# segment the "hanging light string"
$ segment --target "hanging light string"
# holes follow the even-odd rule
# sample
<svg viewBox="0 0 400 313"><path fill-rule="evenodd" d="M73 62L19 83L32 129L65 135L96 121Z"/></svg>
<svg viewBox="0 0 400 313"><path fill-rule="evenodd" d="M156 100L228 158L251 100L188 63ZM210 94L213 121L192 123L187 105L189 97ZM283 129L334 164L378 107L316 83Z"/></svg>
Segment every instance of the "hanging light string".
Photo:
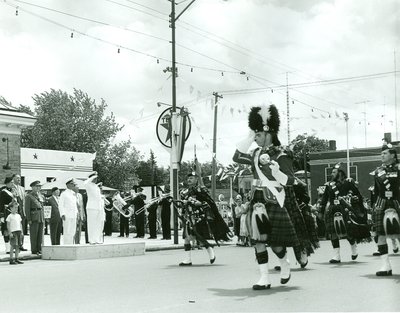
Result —
<svg viewBox="0 0 400 313"><path fill-rule="evenodd" d="M156 62L163 61L171 64L171 60L135 49L106 40L86 33L75 28L70 27L58 22L28 10L4 1L3 3L14 8L17 8L21 11L40 19L57 26L69 30L71 33L71 38L74 38L75 33L92 39L115 47L120 50L122 49L139 54L158 60ZM200 66L182 62L176 62L177 65L183 66L189 68L192 72L194 68L197 69L215 72L237 74L242 75L243 71L231 71L223 69L211 68L213 67Z"/></svg>

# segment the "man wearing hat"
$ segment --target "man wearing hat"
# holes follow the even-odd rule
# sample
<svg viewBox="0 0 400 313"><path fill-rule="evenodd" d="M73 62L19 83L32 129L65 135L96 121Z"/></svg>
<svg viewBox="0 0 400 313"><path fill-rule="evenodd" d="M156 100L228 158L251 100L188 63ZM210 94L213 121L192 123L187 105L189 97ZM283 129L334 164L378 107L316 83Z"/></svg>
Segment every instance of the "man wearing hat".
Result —
<svg viewBox="0 0 400 313"><path fill-rule="evenodd" d="M182 216L181 217L184 223L183 237L184 239L184 248L186 252L186 259L179 264L179 266L192 266L191 253L191 241L197 241L207 249L209 260L212 265L215 262L216 258L213 247L206 239L214 238L214 239L218 245L218 241L228 241L229 239L230 231L219 212L216 204L209 194L207 188L199 185L199 179L196 172L189 172L187 180L188 188L181 191L181 198L186 204L182 212Z"/></svg>
<svg viewBox="0 0 400 313"><path fill-rule="evenodd" d="M286 247L298 247L302 243L299 239L291 217L288 211L290 207L294 213L296 209L292 196L292 190L287 189L294 184L293 161L283 150L278 135L280 124L279 112L273 104L269 106L252 107L248 119L248 124L251 131L247 139L238 144L233 160L238 163L251 165L254 177L252 189L249 213L251 217L250 230L251 239L255 244L256 258L259 266L260 278L257 283L253 286L253 290L269 289L271 285L268 269L269 254L266 247L267 243L280 260L280 284L285 284L291 279L290 265L287 255ZM248 150L254 141L259 146L249 153ZM309 244L304 239L303 244ZM288 199L287 192L291 195Z"/></svg>
<svg viewBox="0 0 400 313"><path fill-rule="evenodd" d="M392 276L392 270L388 254L388 247L386 237L391 239L400 238L400 165L397 156L396 148L385 142L382 148L381 157L382 165L371 173L374 177L375 210L373 212L373 227L378 237L378 250L380 254L382 265L380 269L376 273L377 276Z"/></svg>
<svg viewBox="0 0 400 313"><path fill-rule="evenodd" d="M145 232L145 210L141 209L143 208L145 204L144 199L145 201L146 197L143 193L143 188L138 186L134 188L134 189L137 195L133 198L132 203L134 205L135 219L135 223L137 234L134 238L144 238ZM140 213L137 214L138 210Z"/></svg>
<svg viewBox="0 0 400 313"><path fill-rule="evenodd" d="M87 216L88 238L90 244L99 244L103 243L103 232L105 216L104 209L104 203L99 186L97 184L97 172L93 172L84 183L86 190L88 199L86 207Z"/></svg>
<svg viewBox="0 0 400 313"><path fill-rule="evenodd" d="M340 167L340 163L332 170L331 181L326 183L326 187L321 200L321 213L323 213L326 227L326 238L331 240L332 246L334 250L334 254L329 263L341 263L340 250L340 239L347 239L351 246L351 256L352 260L356 260L358 256L357 247L357 242L360 242L364 240L369 240L370 235L368 231L363 237L353 231L350 226L352 213L353 214L357 208L348 200L354 197L360 205L363 203L363 199L359 191L354 182L351 178L347 178L345 173ZM328 207L325 206L329 203Z"/></svg>
<svg viewBox="0 0 400 313"><path fill-rule="evenodd" d="M30 236L31 248L32 254L41 254L41 246L43 242L43 236L44 214L43 207L44 197L40 192L41 188L41 184L38 180L31 183L30 186L32 190L25 198L25 209L27 221L29 225L30 232Z"/></svg>
<svg viewBox="0 0 400 313"><path fill-rule="evenodd" d="M7 227L6 219L7 217L10 213L7 209L7 205L15 198L13 193L12 192L12 177L6 177L4 181L5 186L1 188L0 195L0 220L1 230L4 240L6 253L10 253L10 240L9 233Z"/></svg>
<svg viewBox="0 0 400 313"><path fill-rule="evenodd" d="M170 240L171 238L171 220L170 222L171 216L171 201L169 201L173 198L170 196L170 190L168 186L166 186L159 202L159 206L161 207L161 220L162 232L163 236L162 239L165 240Z"/></svg>
<svg viewBox="0 0 400 313"><path fill-rule="evenodd" d="M61 217L63 221L63 232L64 244L68 245L72 245L74 242L74 238L76 231L78 211L77 198L76 194L74 190L75 186L77 185L74 179L71 179L66 182L67 189L61 193L59 200L59 209Z"/></svg>
<svg viewBox="0 0 400 313"><path fill-rule="evenodd" d="M53 187L51 191L52 192L52 196L48 200L51 206L50 225L50 232L51 244L54 245L60 245L60 241L62 226L62 221L59 209L59 200L60 192L59 188L55 187Z"/></svg>

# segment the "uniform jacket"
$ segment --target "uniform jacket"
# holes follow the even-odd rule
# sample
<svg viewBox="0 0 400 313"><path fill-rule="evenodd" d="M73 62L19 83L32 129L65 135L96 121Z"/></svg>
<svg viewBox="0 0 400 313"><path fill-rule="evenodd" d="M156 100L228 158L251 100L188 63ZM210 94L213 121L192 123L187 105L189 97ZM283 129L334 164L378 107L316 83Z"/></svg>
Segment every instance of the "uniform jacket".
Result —
<svg viewBox="0 0 400 313"><path fill-rule="evenodd" d="M76 194L73 190L69 189L67 189L61 193L59 200L59 208L60 214L61 216L65 215L66 218L76 218L78 213L77 199Z"/></svg>
<svg viewBox="0 0 400 313"><path fill-rule="evenodd" d="M29 223L30 222L36 222L43 223L44 221L44 217L43 204L44 198L42 195L32 192L31 192L26 195L25 200L25 205L26 217Z"/></svg>

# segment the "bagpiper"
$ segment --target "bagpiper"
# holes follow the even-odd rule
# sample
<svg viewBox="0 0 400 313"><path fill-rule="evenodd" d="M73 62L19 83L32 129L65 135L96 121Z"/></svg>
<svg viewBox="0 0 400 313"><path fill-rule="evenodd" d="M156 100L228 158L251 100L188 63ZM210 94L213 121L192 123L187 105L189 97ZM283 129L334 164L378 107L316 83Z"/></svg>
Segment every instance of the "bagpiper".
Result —
<svg viewBox="0 0 400 313"><path fill-rule="evenodd" d="M375 199L373 215L373 227L378 237L378 249L382 262L382 266L376 273L377 276L392 276L392 270L388 254L388 247L386 238L396 239L400 239L400 222L399 218L400 214L400 165L397 156L397 150L390 144L384 143L381 154L382 165L371 173L374 177L374 189Z"/></svg>
<svg viewBox="0 0 400 313"><path fill-rule="evenodd" d="M356 260L358 256L357 243L364 241L370 241L370 235L367 223L367 211L363 204L363 199L353 179L347 178L345 172L340 168L340 164L337 164L332 171L331 176L331 181L326 183L324 193L321 200L321 204L320 208L324 218L326 229L326 238L331 240L332 246L334 250L334 254L329 262L334 264L341 262L340 251L340 239L347 239L351 247L351 256L352 260Z"/></svg>
<svg viewBox="0 0 400 313"><path fill-rule="evenodd" d="M283 152L278 136L280 122L278 110L274 105L259 107L252 107L249 116L249 127L251 131L248 138L239 144L233 158L234 162L251 165L254 177L252 186L250 206L251 222L249 232L253 243L260 272L260 280L253 286L253 290L269 289L271 285L268 272L268 263L269 259L266 244L268 244L280 260L280 284L286 284L290 279L290 265L287 255L286 248L300 245L295 228L286 207L287 201L285 187L293 185L294 179L292 165L292 159ZM248 154L248 151L254 140L258 147Z"/></svg>
<svg viewBox="0 0 400 313"><path fill-rule="evenodd" d="M216 259L213 245L207 241L213 238L218 245L218 241L228 241L231 234L230 230L219 213L216 204L209 194L207 188L199 185L199 178L194 170L188 174L187 180L188 188L181 191L180 194L183 205L179 210L178 215L184 223L183 237L184 241L184 249L186 252L186 258L178 266L192 266L191 251L191 241L198 242L207 249L209 260L212 265ZM176 203L174 208L177 208Z"/></svg>

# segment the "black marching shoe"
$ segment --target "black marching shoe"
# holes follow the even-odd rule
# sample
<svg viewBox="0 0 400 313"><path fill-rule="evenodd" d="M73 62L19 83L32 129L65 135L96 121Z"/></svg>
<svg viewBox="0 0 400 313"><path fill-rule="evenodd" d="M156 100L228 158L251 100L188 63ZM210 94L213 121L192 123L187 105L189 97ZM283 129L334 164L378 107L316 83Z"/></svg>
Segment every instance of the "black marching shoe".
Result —
<svg viewBox="0 0 400 313"><path fill-rule="evenodd" d="M334 264L341 263L341 261L340 260L332 259L329 261L329 263Z"/></svg>
<svg viewBox="0 0 400 313"><path fill-rule="evenodd" d="M253 285L252 289L255 290L263 290L270 289L271 285L270 284L266 285L260 285L257 284Z"/></svg>
<svg viewBox="0 0 400 313"><path fill-rule="evenodd" d="M285 283L289 282L290 278L291 278L291 275L290 273L288 278L281 278L280 283L283 284L287 284Z"/></svg>
<svg viewBox="0 0 400 313"><path fill-rule="evenodd" d="M27 251L29 250L23 247L20 247L19 250L22 251Z"/></svg>
<svg viewBox="0 0 400 313"><path fill-rule="evenodd" d="M371 255L375 256L379 256L382 254L378 251L376 251Z"/></svg>
<svg viewBox="0 0 400 313"><path fill-rule="evenodd" d="M11 265L17 265L18 263L13 260L10 260L9 263Z"/></svg>
<svg viewBox="0 0 400 313"><path fill-rule="evenodd" d="M399 248L398 247L393 249L393 253L398 253L399 252Z"/></svg>
<svg viewBox="0 0 400 313"><path fill-rule="evenodd" d="M392 270L387 270L389 271L380 271L376 272L376 276L392 276Z"/></svg>
<svg viewBox="0 0 400 313"><path fill-rule="evenodd" d="M24 264L24 262L20 261L21 260L17 259L14 261L18 264Z"/></svg>
<svg viewBox="0 0 400 313"><path fill-rule="evenodd" d="M281 267L280 266L276 266L273 268L277 271L280 271L281 269Z"/></svg>
<svg viewBox="0 0 400 313"><path fill-rule="evenodd" d="M180 264L179 262L179 266L192 266L192 262L188 263L181 262Z"/></svg>
<svg viewBox="0 0 400 313"><path fill-rule="evenodd" d="M210 264L213 264L215 262L216 258L215 255L213 259L210 259Z"/></svg>
<svg viewBox="0 0 400 313"><path fill-rule="evenodd" d="M356 260L358 256L358 254L354 255L351 256L352 260Z"/></svg>
<svg viewBox="0 0 400 313"><path fill-rule="evenodd" d="M300 263L301 268L303 268L303 269L308 265L308 261L307 259L306 263Z"/></svg>

